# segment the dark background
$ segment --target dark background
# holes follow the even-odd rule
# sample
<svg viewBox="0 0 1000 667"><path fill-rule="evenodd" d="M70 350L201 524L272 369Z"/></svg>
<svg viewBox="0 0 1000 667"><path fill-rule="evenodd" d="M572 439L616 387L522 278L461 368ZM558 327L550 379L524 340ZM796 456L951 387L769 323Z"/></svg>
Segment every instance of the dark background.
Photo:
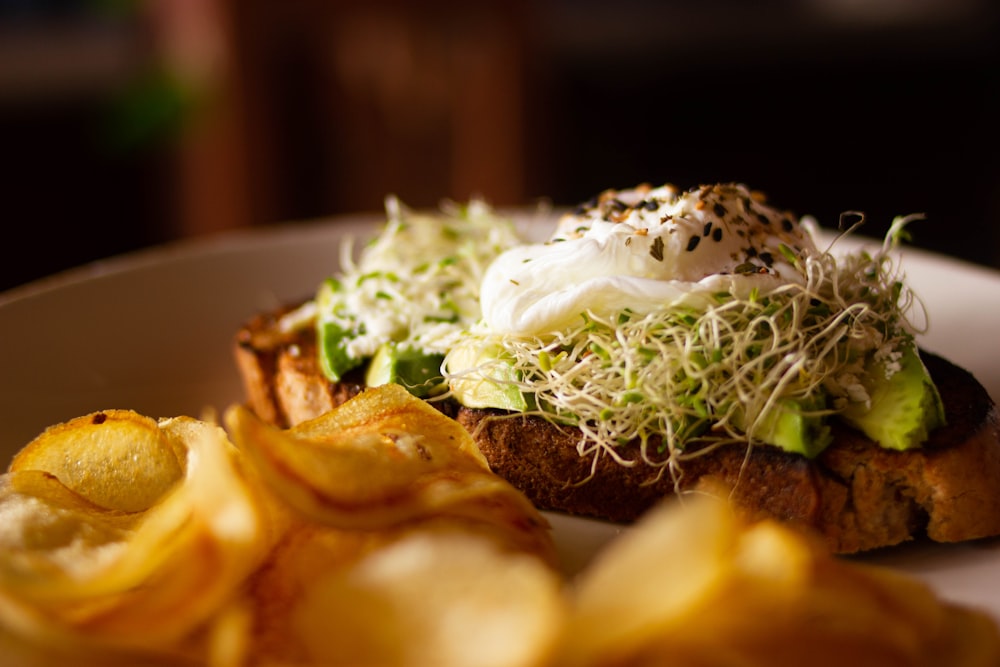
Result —
<svg viewBox="0 0 1000 667"><path fill-rule="evenodd" d="M0 0L0 199L4 233L1 290L74 266L149 245L235 229L379 209L390 191L415 207L481 194L497 206L524 206L543 199L572 206L605 188L670 182L684 188L715 181L740 181L766 193L772 203L834 227L842 211L866 211L865 233L881 235L894 215L923 212L928 219L911 227L915 244L987 266L1000 267L1000 58L1000 3L984 0L617 1L559 0L448 3L207 0L203 3Z"/></svg>

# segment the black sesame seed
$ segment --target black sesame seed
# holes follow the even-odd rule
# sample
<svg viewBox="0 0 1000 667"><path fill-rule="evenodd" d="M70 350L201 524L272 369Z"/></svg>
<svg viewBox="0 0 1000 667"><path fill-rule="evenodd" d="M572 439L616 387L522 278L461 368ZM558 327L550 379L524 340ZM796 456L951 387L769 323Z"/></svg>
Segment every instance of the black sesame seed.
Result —
<svg viewBox="0 0 1000 667"><path fill-rule="evenodd" d="M663 261L664 255L664 242L662 236L657 236L654 240L650 252L651 256L658 261Z"/></svg>
<svg viewBox="0 0 1000 667"><path fill-rule="evenodd" d="M689 240L686 249L689 252L694 251L697 247L700 241L700 237L697 235L692 235Z"/></svg>
<svg viewBox="0 0 1000 667"><path fill-rule="evenodd" d="M785 232L791 232L793 229L793 224L791 220L787 218L782 218L782 227Z"/></svg>
<svg viewBox="0 0 1000 667"><path fill-rule="evenodd" d="M769 218L765 215L761 213L758 213L757 216L760 223L764 225L770 225L771 222Z"/></svg>
<svg viewBox="0 0 1000 667"><path fill-rule="evenodd" d="M708 222L704 227L703 234L703 236L707 236L706 237L710 235L712 230L713 224L712 222Z"/></svg>
<svg viewBox="0 0 1000 667"><path fill-rule="evenodd" d="M768 252L762 252L760 255L760 259L769 267L773 266L774 260L773 255Z"/></svg>
<svg viewBox="0 0 1000 667"><path fill-rule="evenodd" d="M712 237L714 241L719 242L722 240L723 235L723 231L721 227L716 227L712 233Z"/></svg>
<svg viewBox="0 0 1000 667"><path fill-rule="evenodd" d="M749 246L746 250L746 256L752 258L757 256L758 252L756 248L752 246Z"/></svg>
<svg viewBox="0 0 1000 667"><path fill-rule="evenodd" d="M722 204L718 202L714 204L713 209L715 215L721 218L725 216L727 212L727 208Z"/></svg>

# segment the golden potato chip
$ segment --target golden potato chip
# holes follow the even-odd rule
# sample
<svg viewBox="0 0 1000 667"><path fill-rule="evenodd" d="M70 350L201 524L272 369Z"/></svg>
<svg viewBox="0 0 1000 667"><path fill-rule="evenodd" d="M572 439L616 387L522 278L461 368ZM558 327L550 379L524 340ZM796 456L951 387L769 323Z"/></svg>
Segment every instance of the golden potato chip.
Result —
<svg viewBox="0 0 1000 667"><path fill-rule="evenodd" d="M771 520L749 525L737 521L724 503L702 498L684 505L667 503L654 510L607 549L576 583L572 609L556 665L736 665L779 667L786 665L904 665L916 667L945 664L973 666L1000 665L1000 635L990 618L943 603L921 582L892 572L836 558L800 534Z"/></svg>
<svg viewBox="0 0 1000 667"><path fill-rule="evenodd" d="M153 419L127 410L107 410L76 418L49 428L22 449L12 460L9 471L39 470L51 473L69 488L96 504L109 509L133 512L146 510L184 476L184 454Z"/></svg>
<svg viewBox="0 0 1000 667"><path fill-rule="evenodd" d="M704 503L695 503L681 511L661 511L625 532L600 553L580 577L574 590L574 604L562 658L567 664L613 664L602 661L642 645L684 623L687 614L721 587L726 575L726 563L733 541L732 517Z"/></svg>
<svg viewBox="0 0 1000 667"><path fill-rule="evenodd" d="M270 427L241 405L227 412L226 423L237 445L253 456L263 471L287 476L294 486L324 492L323 503L334 511L340 505L348 516L364 506L406 503L413 480L432 473L468 471L478 473L488 470L487 464L463 428L396 385L387 385L365 392L329 413L286 431Z"/></svg>
<svg viewBox="0 0 1000 667"><path fill-rule="evenodd" d="M236 444L246 453L270 488L285 502L307 519L340 528L378 529L433 516L462 517L495 525L523 547L555 563L556 557L547 522L522 493L491 472L465 428L395 385L385 385L367 390L330 413L290 430L278 429L263 422L240 405L227 411L226 422Z"/></svg>
<svg viewBox="0 0 1000 667"><path fill-rule="evenodd" d="M439 533L419 531L370 553L351 567L333 572L317 581L294 612L295 627L315 663L327 665L371 664L405 666L436 665L440 667L528 667L545 664L564 617L560 582L551 570L533 557L501 551L489 542L457 532Z"/></svg>
<svg viewBox="0 0 1000 667"><path fill-rule="evenodd" d="M226 641L232 645L242 644L248 655L255 656L254 664L264 663L263 657L306 663L306 651L292 630L291 621L295 607L318 580L333 570L346 567L366 553L379 548L390 540L395 533L387 531L338 530L304 521L287 531L269 554L265 562L248 580L246 604L252 616L252 635L243 637L243 642L231 637Z"/></svg>
<svg viewBox="0 0 1000 667"><path fill-rule="evenodd" d="M242 475L234 458L236 452L220 427L184 417L152 423L161 435L157 436L143 419L116 413L108 421L91 416L56 427L32 443L30 451L17 459L0 483L0 625L23 638L41 641L54 636L61 642L148 649L174 645L209 618L259 564L270 547L259 500ZM127 485L130 469L139 481L158 491L145 497L153 503L143 510L126 511L142 494L115 490ZM182 456L177 465L165 464L166 452L177 452ZM74 461L90 467L86 474L72 471ZM101 448L107 448L112 462L101 462ZM94 430L110 422L115 425L96 436ZM133 446L137 448L133 460L123 453Z"/></svg>
<svg viewBox="0 0 1000 667"><path fill-rule="evenodd" d="M245 645L253 664L534 665L549 651L565 613L554 547L547 523L522 494L490 472L467 432L456 423L393 384L369 390L325 416L290 431L268 426L240 406L227 410L226 421L235 441L276 497L294 510L295 521L248 584L248 604L253 610L253 635ZM510 631L522 636L518 643L507 642ZM229 645L241 644L230 636Z"/></svg>
<svg viewBox="0 0 1000 667"><path fill-rule="evenodd" d="M425 401L416 398L398 384L389 384L367 390L322 417L304 422L294 427L293 432L311 440L320 441L327 438L352 440L359 436L380 433L390 437L419 436L440 443L448 443L448 447L436 445L433 452L421 451L419 440L412 442L413 450L403 450L397 464L405 466L408 460L417 463L423 468L430 466L441 468L464 468L469 467L488 468L488 463L465 429L457 422L448 418Z"/></svg>
<svg viewBox="0 0 1000 667"><path fill-rule="evenodd" d="M49 587L51 578L65 576L72 580L86 579L105 566L105 561L116 558L142 515L118 512L97 506L70 490L49 473L33 470L24 470L0 476L0 546L5 556L0 563L0 587L27 590Z"/></svg>
<svg viewBox="0 0 1000 667"><path fill-rule="evenodd" d="M372 532L304 526L277 549L268 564L252 581L256 630L249 651L255 665L424 665L473 667L479 665L528 667L545 664L566 616L561 577L543 561L529 554L513 552L446 520Z"/></svg>

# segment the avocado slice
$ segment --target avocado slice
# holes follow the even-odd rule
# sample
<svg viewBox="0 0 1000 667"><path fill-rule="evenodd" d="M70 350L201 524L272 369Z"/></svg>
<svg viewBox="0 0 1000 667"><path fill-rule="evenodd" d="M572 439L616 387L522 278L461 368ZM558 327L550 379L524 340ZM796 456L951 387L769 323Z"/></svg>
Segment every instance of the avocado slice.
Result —
<svg viewBox="0 0 1000 667"><path fill-rule="evenodd" d="M771 413L770 418L764 420L761 437L764 441L790 452L802 454L808 458L813 458L827 447L832 440L832 435L824 417L817 413L823 406L809 406L800 401L787 400L780 403L778 409Z"/></svg>
<svg viewBox="0 0 1000 667"><path fill-rule="evenodd" d="M508 362L504 361L502 348L498 345L488 345L483 347L472 344L463 344L453 349L448 356L448 372L454 376L450 380L452 391L461 404L470 408L496 408L505 410L523 412L528 410L530 405L528 397L521 391L516 383L519 379L516 369ZM463 376L461 372L489 366L489 377L483 377L478 374L471 376Z"/></svg>
<svg viewBox="0 0 1000 667"><path fill-rule="evenodd" d="M401 385L416 397L423 398L444 391L444 380L440 371L444 356L440 354L429 354L410 346L391 342L379 346L368 367L365 378L367 387L393 383Z"/></svg>
<svg viewBox="0 0 1000 667"><path fill-rule="evenodd" d="M346 373L362 364L363 359L357 359L350 356L347 351L347 345L351 337L351 333L335 323L320 321L317 326L317 336L319 351L319 360L324 374L331 382L339 382Z"/></svg>
<svg viewBox="0 0 1000 667"><path fill-rule="evenodd" d="M945 414L940 395L920 357L915 345L911 343L903 347L896 371L889 374L886 362L874 362L863 382L870 398L868 403L855 402L849 404L841 413L842 419L885 448L903 450L919 446L925 441L932 430L945 424Z"/></svg>
<svg viewBox="0 0 1000 667"><path fill-rule="evenodd" d="M779 399L756 426L752 435L754 440L778 447L788 452L800 454L808 458L813 458L826 448L832 440L832 434L825 418L826 411L823 399L819 397L812 399ZM744 431L747 427L742 418L736 418L733 423Z"/></svg>

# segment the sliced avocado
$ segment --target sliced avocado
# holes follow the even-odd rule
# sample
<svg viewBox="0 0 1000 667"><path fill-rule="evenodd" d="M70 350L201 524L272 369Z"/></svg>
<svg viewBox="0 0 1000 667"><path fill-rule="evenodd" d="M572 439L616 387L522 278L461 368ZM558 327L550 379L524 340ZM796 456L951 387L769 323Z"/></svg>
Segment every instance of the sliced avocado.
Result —
<svg viewBox="0 0 1000 667"><path fill-rule="evenodd" d="M919 446L926 440L930 432L945 423L944 408L939 394L914 345L910 344L904 347L895 372L889 373L885 362L874 362L863 382L870 398L870 403L853 402L848 405L840 415L845 421L885 448L901 450Z"/></svg>
<svg viewBox="0 0 1000 667"><path fill-rule="evenodd" d="M780 403L777 409L763 422L759 436L764 441L790 452L799 453L809 458L813 458L827 447L832 440L832 435L824 417L817 414L818 406L810 407L798 401L788 400Z"/></svg>
<svg viewBox="0 0 1000 667"><path fill-rule="evenodd" d="M317 334L320 362L324 375L333 382L339 382L348 371L361 365L364 359L357 359L350 356L347 350L347 345L350 339L350 332L335 323L322 321L317 324Z"/></svg>
<svg viewBox="0 0 1000 667"><path fill-rule="evenodd" d="M813 458L827 447L832 440L832 434L825 420L822 399L811 400L783 399L778 401L756 426L752 435L754 440L779 447L788 452L801 454L809 458ZM736 426L745 428L738 418Z"/></svg>
<svg viewBox="0 0 1000 667"><path fill-rule="evenodd" d="M470 408L494 408L522 412L529 409L529 400L517 387L518 373L511 363L502 360L502 347L495 345L482 347L471 344L465 344L453 349L448 358L448 372L453 376L450 380L451 389L460 403ZM489 377L483 377L485 374L462 375L462 371L470 371L481 367L488 368Z"/></svg>
<svg viewBox="0 0 1000 667"><path fill-rule="evenodd" d="M429 354L406 345L389 342L379 347L372 359L366 372L365 381L368 386L376 386L392 383L403 385L414 396L425 398L444 390L444 381L440 371L444 356L437 354Z"/></svg>

